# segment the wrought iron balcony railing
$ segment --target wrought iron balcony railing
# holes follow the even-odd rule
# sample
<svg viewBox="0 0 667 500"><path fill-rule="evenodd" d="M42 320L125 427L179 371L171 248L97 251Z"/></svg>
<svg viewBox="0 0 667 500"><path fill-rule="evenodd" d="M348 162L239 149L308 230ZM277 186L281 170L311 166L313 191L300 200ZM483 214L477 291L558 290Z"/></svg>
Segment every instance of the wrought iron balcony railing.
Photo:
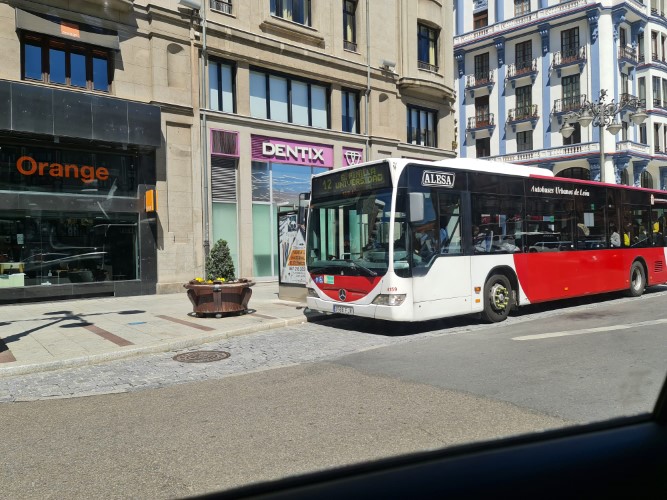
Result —
<svg viewBox="0 0 667 500"><path fill-rule="evenodd" d="M515 108L508 111L508 123L509 123L527 120L534 120L538 118L538 104L533 104L531 105L526 105Z"/></svg>
<svg viewBox="0 0 667 500"><path fill-rule="evenodd" d="M620 47L618 54L619 59L625 60L633 62L638 62L637 52L636 48L629 46L624 47Z"/></svg>
<svg viewBox="0 0 667 500"><path fill-rule="evenodd" d="M507 68L507 73L506 80L511 80L520 78L524 76L533 76L537 74L538 70L538 62L536 58L531 61L530 60L524 61L520 61L516 63L509 64Z"/></svg>
<svg viewBox="0 0 667 500"><path fill-rule="evenodd" d="M349 51L356 52L357 52L357 43L350 41L344 40L344 49Z"/></svg>
<svg viewBox="0 0 667 500"><path fill-rule="evenodd" d="M475 130L477 129L495 127L495 119L493 113L476 113L476 116L468 118L468 123L467 130Z"/></svg>
<svg viewBox="0 0 667 500"><path fill-rule="evenodd" d="M495 83L493 70L486 71L478 72L466 76L466 89L472 89L477 88L483 86L487 86L492 85Z"/></svg>
<svg viewBox="0 0 667 500"><path fill-rule="evenodd" d="M566 97L562 99L558 99L554 101L553 114L559 114L571 112L580 110L586 101L587 95L583 94L578 95Z"/></svg>
<svg viewBox="0 0 667 500"><path fill-rule="evenodd" d="M553 67L555 68L562 67L585 62L587 57L585 45L578 48L571 48L555 52L553 60Z"/></svg>
<svg viewBox="0 0 667 500"><path fill-rule="evenodd" d="M437 73L439 69L440 68L436 65L431 64L427 62L422 61L418 61L418 67L420 70L424 70Z"/></svg>

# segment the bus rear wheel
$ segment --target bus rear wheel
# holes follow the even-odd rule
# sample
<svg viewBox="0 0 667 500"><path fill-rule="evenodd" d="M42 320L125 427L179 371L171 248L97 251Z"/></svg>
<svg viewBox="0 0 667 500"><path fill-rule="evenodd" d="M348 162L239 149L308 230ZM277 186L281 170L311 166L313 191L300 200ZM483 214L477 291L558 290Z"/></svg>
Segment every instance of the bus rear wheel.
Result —
<svg viewBox="0 0 667 500"><path fill-rule="evenodd" d="M508 278L501 274L497 274L490 277L486 282L484 288L484 308L482 313L482 317L486 322L493 323L504 321L508 316L512 306L511 302L512 290L510 282Z"/></svg>
<svg viewBox="0 0 667 500"><path fill-rule="evenodd" d="M631 268L630 273L630 286L626 294L631 297L637 297L641 296L644 292L646 285L646 279L645 272L643 266L640 262L634 262Z"/></svg>

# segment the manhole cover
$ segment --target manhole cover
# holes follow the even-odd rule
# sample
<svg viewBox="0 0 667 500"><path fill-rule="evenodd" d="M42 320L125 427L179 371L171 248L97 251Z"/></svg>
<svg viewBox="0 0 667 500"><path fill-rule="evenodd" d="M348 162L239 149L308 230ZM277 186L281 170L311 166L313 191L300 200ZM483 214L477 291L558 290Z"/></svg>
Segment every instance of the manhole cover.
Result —
<svg viewBox="0 0 667 500"><path fill-rule="evenodd" d="M172 359L179 362L192 363L201 363L219 361L230 357L230 353L223 351L194 351L192 352L182 353L175 356Z"/></svg>

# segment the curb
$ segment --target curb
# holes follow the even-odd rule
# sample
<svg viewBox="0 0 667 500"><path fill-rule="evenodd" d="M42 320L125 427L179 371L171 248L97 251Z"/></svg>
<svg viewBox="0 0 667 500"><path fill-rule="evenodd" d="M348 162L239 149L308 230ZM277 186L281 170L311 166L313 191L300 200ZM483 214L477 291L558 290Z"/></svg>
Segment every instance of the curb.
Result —
<svg viewBox="0 0 667 500"><path fill-rule="evenodd" d="M260 332L309 322L309 321L327 317L329 315L323 314L306 312L303 317L273 320L259 324L236 329L232 331L203 334L196 337L146 346L75 358L31 364L0 367L0 380L20 375L30 374L91 365L104 362L124 359L145 354L160 353L180 350L199 345L213 342L247 334Z"/></svg>

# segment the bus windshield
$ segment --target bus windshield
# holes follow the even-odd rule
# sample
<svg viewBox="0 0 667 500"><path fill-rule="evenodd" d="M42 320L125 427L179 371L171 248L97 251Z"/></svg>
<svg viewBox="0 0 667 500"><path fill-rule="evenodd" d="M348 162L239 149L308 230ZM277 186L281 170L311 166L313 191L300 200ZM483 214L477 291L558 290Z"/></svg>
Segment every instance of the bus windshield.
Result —
<svg viewBox="0 0 667 500"><path fill-rule="evenodd" d="M311 203L308 227L307 252L307 265L310 273L333 274L374 277L387 274L389 259L391 188L384 188L360 193L353 197L318 203ZM395 228L395 233L400 236L403 231L399 228ZM402 227L404 221L397 224Z"/></svg>

